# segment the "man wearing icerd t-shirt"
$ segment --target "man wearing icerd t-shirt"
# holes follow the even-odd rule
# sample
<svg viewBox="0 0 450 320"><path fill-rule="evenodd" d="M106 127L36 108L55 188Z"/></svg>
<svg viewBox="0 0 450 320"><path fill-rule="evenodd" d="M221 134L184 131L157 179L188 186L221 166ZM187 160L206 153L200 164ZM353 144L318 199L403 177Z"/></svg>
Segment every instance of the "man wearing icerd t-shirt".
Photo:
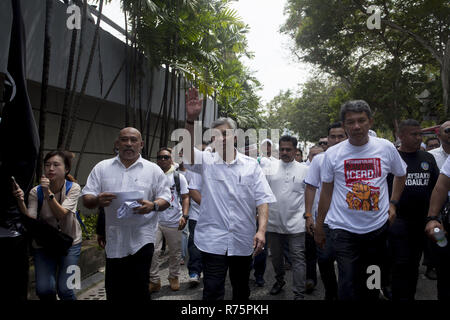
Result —
<svg viewBox="0 0 450 320"><path fill-rule="evenodd" d="M375 286L367 286L368 278L379 268L368 266L376 266L381 267L386 250L386 241L388 226L395 219L396 207L404 187L406 176L406 165L392 143L384 139L369 136L368 132L373 123L373 119L369 105L363 100L345 102L341 107L340 116L349 139L327 149L321 170L322 189L319 202L318 215L315 232L316 243L322 248L326 242L323 227L324 222L329 225L331 238L335 249L339 272L338 289L338 299L343 300L358 300L377 299L379 292ZM392 196L389 200L386 178L389 172L394 176Z"/></svg>

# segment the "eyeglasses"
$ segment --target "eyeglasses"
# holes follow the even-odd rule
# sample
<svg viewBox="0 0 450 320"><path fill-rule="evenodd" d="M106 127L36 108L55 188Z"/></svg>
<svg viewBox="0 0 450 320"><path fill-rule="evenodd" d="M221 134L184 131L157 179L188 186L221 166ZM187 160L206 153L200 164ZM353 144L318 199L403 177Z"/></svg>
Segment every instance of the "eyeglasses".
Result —
<svg viewBox="0 0 450 320"><path fill-rule="evenodd" d="M321 145L327 145L327 142L323 141L322 141L317 144Z"/></svg>
<svg viewBox="0 0 450 320"><path fill-rule="evenodd" d="M161 156L157 156L157 160L168 160L172 157L171 156L167 155L159 155Z"/></svg>

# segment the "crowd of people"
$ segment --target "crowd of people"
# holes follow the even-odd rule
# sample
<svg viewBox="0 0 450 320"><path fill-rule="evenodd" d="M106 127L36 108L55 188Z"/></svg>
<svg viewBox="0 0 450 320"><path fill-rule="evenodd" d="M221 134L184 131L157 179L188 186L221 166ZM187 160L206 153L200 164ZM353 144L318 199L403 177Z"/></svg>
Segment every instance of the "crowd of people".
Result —
<svg viewBox="0 0 450 320"><path fill-rule="evenodd" d="M101 161L92 170L83 189L70 177L71 157L67 152L56 151L48 153L44 160L44 173L39 184L26 196L17 183L12 182L11 191L21 212L29 218L43 220L74 239L67 255L53 256L34 242L31 247L35 266L37 295L43 300L76 300L75 294L68 284L68 267L77 264L81 248L81 228L76 216L78 197L86 208L100 210L98 239L106 254L105 284L107 299L114 301L132 300L145 301L161 289L160 264L163 249L169 252L169 283L172 291L180 290L180 273L186 271L180 267L186 258L190 286L195 287L203 280L203 300L224 300L227 273L231 283L233 300L248 300L250 296L249 278L253 268L257 286L263 286L271 280L270 295L278 295L285 285L286 268L292 270L292 299L301 301L317 284L317 264L324 287L326 300L376 300L381 296L394 300L414 300L421 257L430 269L436 270L438 300L450 300L450 246L436 245L436 231L449 231L448 198L450 191L450 120L442 124L436 137L426 139L424 151L420 122L410 119L402 121L398 128L399 145L379 137L370 129L374 122L370 106L363 100L353 100L342 104L339 121L328 126L328 134L310 148L306 162L295 137L286 134L278 140L278 148L269 138L259 143L262 151L257 158L249 156L250 144L241 152L235 149L237 124L230 118L218 118L211 126L218 134L213 137L210 145L194 146L194 140L181 155L183 161L175 163L173 149L165 147L158 150L156 163L143 159L141 153L144 143L140 132L134 128L121 129L114 146L118 154L113 158ZM203 108L196 89L190 89L186 98L186 128L193 138L195 122ZM0 228L0 245L17 236L17 231ZM372 267L380 271L380 285L368 286L368 278ZM266 260L270 258L275 275L274 279L264 279ZM10 299L27 297L23 291ZM2 287L3 296L8 287Z"/></svg>

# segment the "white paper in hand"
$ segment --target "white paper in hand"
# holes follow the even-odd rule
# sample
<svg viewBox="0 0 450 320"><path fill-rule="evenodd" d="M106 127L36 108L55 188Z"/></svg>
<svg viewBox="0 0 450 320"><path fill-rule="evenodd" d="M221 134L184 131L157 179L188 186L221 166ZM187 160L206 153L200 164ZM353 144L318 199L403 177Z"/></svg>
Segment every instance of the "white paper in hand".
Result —
<svg viewBox="0 0 450 320"><path fill-rule="evenodd" d="M120 219L125 218L129 218L133 216L135 214L134 213L133 209L138 207L142 206L141 204L136 201L125 201L119 208L117 211L117 218Z"/></svg>

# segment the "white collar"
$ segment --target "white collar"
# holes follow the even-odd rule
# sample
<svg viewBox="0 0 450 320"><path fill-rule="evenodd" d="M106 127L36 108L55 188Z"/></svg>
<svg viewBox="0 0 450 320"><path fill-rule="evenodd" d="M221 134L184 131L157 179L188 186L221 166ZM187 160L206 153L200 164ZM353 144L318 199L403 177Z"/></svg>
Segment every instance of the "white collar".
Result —
<svg viewBox="0 0 450 320"><path fill-rule="evenodd" d="M232 165L236 163L243 164L245 163L243 159L244 159L245 155L241 153L235 148L236 156L234 160L229 163L227 163L222 159L218 153L219 152L215 152L213 153L214 159L214 163L219 164L223 164Z"/></svg>
<svg viewBox="0 0 450 320"><path fill-rule="evenodd" d="M120 165L127 169L129 169L139 164L143 165L143 159L141 155L139 155L139 158L132 164L127 168L125 166L120 159L119 155L118 155L114 158L113 163L117 162Z"/></svg>

